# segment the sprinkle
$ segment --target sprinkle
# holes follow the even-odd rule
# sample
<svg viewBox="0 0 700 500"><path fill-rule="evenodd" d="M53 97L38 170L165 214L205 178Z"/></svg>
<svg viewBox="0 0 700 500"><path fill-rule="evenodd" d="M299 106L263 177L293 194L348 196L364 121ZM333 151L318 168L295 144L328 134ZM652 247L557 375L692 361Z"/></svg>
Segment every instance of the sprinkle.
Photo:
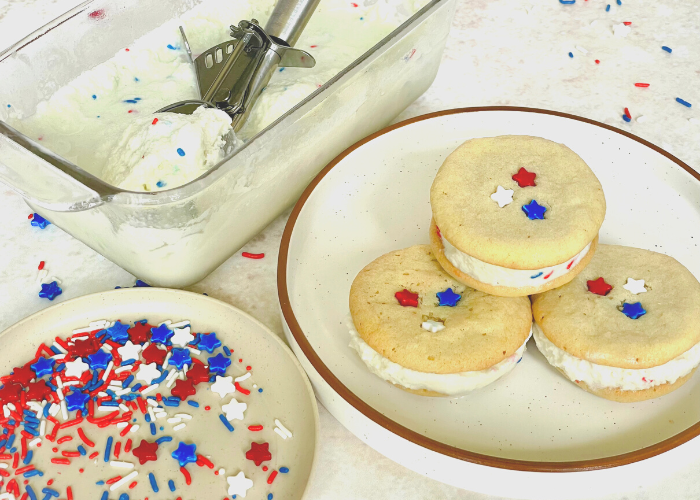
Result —
<svg viewBox="0 0 700 500"><path fill-rule="evenodd" d="M289 468L287 467L280 467L279 472L285 474L289 472Z"/></svg>
<svg viewBox="0 0 700 500"><path fill-rule="evenodd" d="M246 258L253 259L261 259L265 257L265 255L266 254L262 253L255 254L247 252L242 252L242 256Z"/></svg>
<svg viewBox="0 0 700 500"><path fill-rule="evenodd" d="M182 157L186 156L185 155L185 151L181 148L178 148L177 150L177 154Z"/></svg>
<svg viewBox="0 0 700 500"><path fill-rule="evenodd" d="M150 473L149 474L149 481L153 491L157 493L159 490L154 474L152 472Z"/></svg>
<svg viewBox="0 0 700 500"><path fill-rule="evenodd" d="M267 480L268 485L269 484L272 484L274 481L278 473L276 470L273 470L269 476Z"/></svg>
<svg viewBox="0 0 700 500"><path fill-rule="evenodd" d="M176 491L176 488L173 480L172 479L168 481L168 484L169 488L172 492Z"/></svg>
<svg viewBox="0 0 700 500"><path fill-rule="evenodd" d="M635 83L634 85L637 87L646 88L650 86L650 84L648 83Z"/></svg>
<svg viewBox="0 0 700 500"><path fill-rule="evenodd" d="M221 414L220 413L219 418L224 425L229 431L229 432L233 432L234 431L234 427L231 425L223 414Z"/></svg>
<svg viewBox="0 0 700 500"><path fill-rule="evenodd" d="M567 5L571 5L576 3L574 2L577 0L559 0L561 4Z"/></svg>
<svg viewBox="0 0 700 500"><path fill-rule="evenodd" d="M622 118L625 122L630 122L631 120L631 118L626 115L625 116L623 113Z"/></svg>
<svg viewBox="0 0 700 500"><path fill-rule="evenodd" d="M675 101L689 108L693 105L692 104L680 98L676 98Z"/></svg>
<svg viewBox="0 0 700 500"><path fill-rule="evenodd" d="M625 116L631 120L631 114L628 108L624 108L624 112ZM628 119L627 121L629 121Z"/></svg>
<svg viewBox="0 0 700 500"><path fill-rule="evenodd" d="M158 118L154 118L153 122L152 120L152 125L156 125L157 124L159 120Z"/></svg>
<svg viewBox="0 0 700 500"><path fill-rule="evenodd" d="M609 12L611 8L612 7L608 4L606 7L606 12Z"/></svg>
<svg viewBox="0 0 700 500"><path fill-rule="evenodd" d="M129 462L119 461L110 461L109 463L111 467L121 468L132 469L134 468L134 464Z"/></svg>
<svg viewBox="0 0 700 500"><path fill-rule="evenodd" d="M248 430L254 432L262 431L263 430L263 426L261 425L250 425L249 427L248 425Z"/></svg>
<svg viewBox="0 0 700 500"><path fill-rule="evenodd" d="M109 462L112 444L113 442L113 437L109 436L107 440L107 442L104 454L104 462Z"/></svg>
<svg viewBox="0 0 700 500"><path fill-rule="evenodd" d="M187 401L188 404L194 407L199 407L199 403L198 403L194 401Z"/></svg>
<svg viewBox="0 0 700 500"><path fill-rule="evenodd" d="M661 49L669 53L672 53L672 49L666 46L662 46Z"/></svg>
<svg viewBox="0 0 700 500"><path fill-rule="evenodd" d="M577 45L575 48L580 52L584 54L587 54L588 52L588 50L582 47Z"/></svg>
<svg viewBox="0 0 700 500"><path fill-rule="evenodd" d="M110 491L114 491L116 489L129 482L138 475L138 471L133 471L110 486ZM120 499L121 500L121 496Z"/></svg>
<svg viewBox="0 0 700 500"><path fill-rule="evenodd" d="M178 47L173 46L172 44L168 44L167 47L168 49L173 50L178 50Z"/></svg>
<svg viewBox="0 0 700 500"><path fill-rule="evenodd" d="M573 58L574 56L572 52L569 52L568 54L570 58Z"/></svg>
<svg viewBox="0 0 700 500"><path fill-rule="evenodd" d="M597 60L596 58L595 62L596 64L600 64L600 60Z"/></svg>
<svg viewBox="0 0 700 500"><path fill-rule="evenodd" d="M279 419L275 419L274 421L275 425L281 429L289 438L292 438L293 437L292 432L287 429L280 421Z"/></svg>

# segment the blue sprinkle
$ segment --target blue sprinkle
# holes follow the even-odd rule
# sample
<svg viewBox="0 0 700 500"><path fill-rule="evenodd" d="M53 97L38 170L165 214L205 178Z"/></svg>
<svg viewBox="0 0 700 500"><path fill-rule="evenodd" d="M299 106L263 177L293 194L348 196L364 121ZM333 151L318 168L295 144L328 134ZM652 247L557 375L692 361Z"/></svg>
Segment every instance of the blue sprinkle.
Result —
<svg viewBox="0 0 700 500"><path fill-rule="evenodd" d="M182 157L186 156L185 155L185 153L183 149L182 148L178 148L177 151L178 155Z"/></svg>
<svg viewBox="0 0 700 500"><path fill-rule="evenodd" d="M153 423L150 423L150 430L152 435L156 435L157 431L155 423L151 422Z"/></svg>
<svg viewBox="0 0 700 500"><path fill-rule="evenodd" d="M94 100L98 99L97 98L97 97L94 93L92 96L93 101Z"/></svg>
<svg viewBox="0 0 700 500"><path fill-rule="evenodd" d="M62 354L55 346L51 346L50 349L54 354L59 355L57 354Z"/></svg>
<svg viewBox="0 0 700 500"><path fill-rule="evenodd" d="M128 387L130 384L134 379L134 374L130 375L123 381L122 386L124 388Z"/></svg>
<svg viewBox="0 0 700 500"><path fill-rule="evenodd" d="M59 496L59 492L50 488L47 487L42 489L42 493L43 493L50 496L48 497L57 497Z"/></svg>
<svg viewBox="0 0 700 500"><path fill-rule="evenodd" d="M271 493L269 493L267 497L267 500L272 500L273 498L273 494Z"/></svg>
<svg viewBox="0 0 700 500"><path fill-rule="evenodd" d="M139 97L135 97L134 100L139 101L143 99Z"/></svg>
<svg viewBox="0 0 700 500"><path fill-rule="evenodd" d="M522 356L517 362L516 364L519 364L522 360Z"/></svg>
<svg viewBox="0 0 700 500"><path fill-rule="evenodd" d="M4 448L6 444L7 440L8 439L3 439L1 440L0 441L0 448ZM5 429L4 431L5 432L10 432Z"/></svg>
<svg viewBox="0 0 700 500"><path fill-rule="evenodd" d="M50 407L49 405L46 405L43 410L43 416L46 417L49 415L49 411ZM97 372L94 373L97 374Z"/></svg>
<svg viewBox="0 0 700 500"><path fill-rule="evenodd" d="M134 81L137 82L139 82L140 81L138 77L134 77Z"/></svg>
<svg viewBox="0 0 700 500"><path fill-rule="evenodd" d="M33 453L33 451L32 450L28 450L26 455L24 459L23 458L23 463L26 465L30 463L32 459Z"/></svg>
<svg viewBox="0 0 700 500"><path fill-rule="evenodd" d="M144 417L146 422L149 423L151 422L151 418L149 414L147 412Z"/></svg>
<svg viewBox="0 0 700 500"><path fill-rule="evenodd" d="M284 66L283 68L279 68L279 72L283 72L285 70Z"/></svg>
<svg viewBox="0 0 700 500"><path fill-rule="evenodd" d="M115 401L103 401L103 402L99 404L102 406L110 406L117 407L119 406L119 402Z"/></svg>
<svg viewBox="0 0 700 500"><path fill-rule="evenodd" d="M532 276L531 275L531 279L534 279L539 277L543 275L544 273L542 272L540 272L536 274Z"/></svg>
<svg viewBox="0 0 700 500"><path fill-rule="evenodd" d="M364 17L360 17L360 20L363 21L364 19Z"/></svg>
<svg viewBox="0 0 700 500"><path fill-rule="evenodd" d="M12 448L16 435L12 434L14 435L11 435L7 442L6 448Z"/></svg>
<svg viewBox="0 0 700 500"><path fill-rule="evenodd" d="M616 2L618 6L621 6L622 4L621 0L617 0Z"/></svg>
<svg viewBox="0 0 700 500"><path fill-rule="evenodd" d="M96 485L103 485L106 483L102 480L101 480L97 482L96 481Z"/></svg>
<svg viewBox="0 0 700 500"><path fill-rule="evenodd" d="M104 491L101 497L101 500L108 500L108 495L109 497L108 491Z"/></svg>
<svg viewBox="0 0 700 500"><path fill-rule="evenodd" d="M134 287L150 287L150 285L139 279L137 279L135 283Z"/></svg>
<svg viewBox="0 0 700 500"><path fill-rule="evenodd" d="M568 54L570 58L573 58L574 56L572 52L569 52Z"/></svg>
<svg viewBox="0 0 700 500"><path fill-rule="evenodd" d="M233 432L234 431L234 427L227 421L226 417L222 414L221 415L220 413L219 418L225 426L230 432Z"/></svg>
<svg viewBox="0 0 700 500"><path fill-rule="evenodd" d="M132 392L138 392L138 391L142 386L142 384L138 383L131 388Z"/></svg>
<svg viewBox="0 0 700 500"><path fill-rule="evenodd" d="M128 99L123 101L125 103L129 103L133 104L138 103L138 101L134 99Z"/></svg>
<svg viewBox="0 0 700 500"><path fill-rule="evenodd" d="M166 183L160 180L156 183L157 188L158 187L161 188L167 185L166 184Z"/></svg>
<svg viewBox="0 0 700 500"><path fill-rule="evenodd" d="M109 462L113 440L113 436L109 436L107 440L107 442L104 455L104 462Z"/></svg>
<svg viewBox="0 0 700 500"><path fill-rule="evenodd" d="M129 495L127 493L123 493L119 496L119 500L129 500Z"/></svg>
<svg viewBox="0 0 700 500"><path fill-rule="evenodd" d="M163 431L164 429L163 425L162 427L161 425L160 430Z"/></svg>
<svg viewBox="0 0 700 500"><path fill-rule="evenodd" d="M28 493L30 499L33 500L37 500L36 494L35 493L29 484L25 486L26 493Z"/></svg>
<svg viewBox="0 0 700 500"><path fill-rule="evenodd" d="M287 467L280 467L279 472L285 474L289 472L289 468Z"/></svg>
<svg viewBox="0 0 700 500"><path fill-rule="evenodd" d="M676 101L681 104L689 108L693 105L692 104L680 98L676 98Z"/></svg>
<svg viewBox="0 0 700 500"><path fill-rule="evenodd" d="M570 5L575 3L575 0L560 0L560 3L566 5Z"/></svg>
<svg viewBox="0 0 700 500"><path fill-rule="evenodd" d="M661 49L669 53L672 53L672 49L670 47L666 46L662 46Z"/></svg>
<svg viewBox="0 0 700 500"><path fill-rule="evenodd" d="M153 491L157 493L159 490L154 474L152 472L150 473L149 474L149 480Z"/></svg>
<svg viewBox="0 0 700 500"><path fill-rule="evenodd" d="M97 118L100 118L100 115L97 115Z"/></svg>
<svg viewBox="0 0 700 500"><path fill-rule="evenodd" d="M168 484L169 488L172 492L176 491L176 488L173 480L172 479L168 481Z"/></svg>
<svg viewBox="0 0 700 500"><path fill-rule="evenodd" d="M179 401L173 401L172 399L168 398L163 398L162 403L166 406L175 407L179 406Z"/></svg>
<svg viewBox="0 0 700 500"><path fill-rule="evenodd" d="M628 115L623 114L622 117L622 118L624 121L629 123L631 120L632 119L627 116Z"/></svg>
<svg viewBox="0 0 700 500"><path fill-rule="evenodd" d="M44 475L41 471L35 469L25 472L23 475L23 477L27 478L39 475L40 477Z"/></svg>
<svg viewBox="0 0 700 500"><path fill-rule="evenodd" d="M50 222L40 215L36 213L33 213L33 216L31 222L31 226L40 227L38 228L43 229L48 225L50 225Z"/></svg>
<svg viewBox="0 0 700 500"><path fill-rule="evenodd" d="M227 346L223 346L224 354L225 352L226 356L230 356L231 355L231 351L230 350Z"/></svg>
<svg viewBox="0 0 700 500"><path fill-rule="evenodd" d="M609 12L611 7L609 4L606 6L606 12Z"/></svg>
<svg viewBox="0 0 700 500"><path fill-rule="evenodd" d="M187 403L191 406L199 408L197 407L199 407L199 403L198 403L194 401L187 401Z"/></svg>
<svg viewBox="0 0 700 500"><path fill-rule="evenodd" d="M176 47L171 44L168 44L167 47L168 49L173 50L178 50L179 47Z"/></svg>
<svg viewBox="0 0 700 500"><path fill-rule="evenodd" d="M130 360L122 361L121 366L133 365L135 362L135 360L133 359L128 359Z"/></svg>
<svg viewBox="0 0 700 500"><path fill-rule="evenodd" d="M159 445L164 442L168 442L172 441L172 437L168 436L162 436L162 437L156 440L155 442Z"/></svg>
<svg viewBox="0 0 700 500"><path fill-rule="evenodd" d="M32 435L35 436L39 436L39 431L34 428L26 427L25 426L24 431L27 432Z"/></svg>
<svg viewBox="0 0 700 500"><path fill-rule="evenodd" d="M261 389L260 387L258 390L259 393L262 393L263 391L262 387Z"/></svg>
<svg viewBox="0 0 700 500"><path fill-rule="evenodd" d="M7 108L11 108L11 105L9 104L7 104Z"/></svg>
<svg viewBox="0 0 700 500"><path fill-rule="evenodd" d="M15 453L17 450L17 448L15 447L12 448L8 451L11 453Z"/></svg>
<svg viewBox="0 0 700 500"><path fill-rule="evenodd" d="M77 448L77 449L82 456L85 456L87 453L85 449L82 445L79 445Z"/></svg>

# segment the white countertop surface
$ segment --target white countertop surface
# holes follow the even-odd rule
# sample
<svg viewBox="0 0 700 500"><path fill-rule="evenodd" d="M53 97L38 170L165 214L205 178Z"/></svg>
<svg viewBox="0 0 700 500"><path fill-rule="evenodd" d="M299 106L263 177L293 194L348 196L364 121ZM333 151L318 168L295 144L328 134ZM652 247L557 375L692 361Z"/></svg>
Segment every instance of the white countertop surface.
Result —
<svg viewBox="0 0 700 500"><path fill-rule="evenodd" d="M575 5L564 5L556 0L515 2L511 0L461 0L439 74L433 86L401 115L398 120L438 110L464 106L511 105L546 108L587 117L628 130L667 150L700 171L700 4L686 0L622 0L620 7L612 0L610 12L604 11L609 0L577 0ZM30 211L19 196L0 184L0 330L53 303L94 292L133 285L135 278L53 225L42 231L30 225L27 217ZM454 488L426 478L390 461L356 438L320 406L321 428L318 468L308 493L308 499L478 499L497 498ZM288 211L252 240L243 250L267 254L263 260L249 260L235 254L206 279L190 288L230 303L249 313L282 336L275 281L278 249ZM76 4L77 0L0 0L0 51ZM661 474L655 486L605 498L623 500L700 498L700 456L694 463L676 465L675 470ZM53 302L38 298L37 265L43 259L51 275L61 278L64 293ZM613 25L632 22L628 36L613 35ZM626 106L634 119L628 124L621 119ZM674 100L678 96L694 105L688 109ZM634 87L637 82L651 83L649 88ZM661 45L673 48L673 54L662 51Z"/></svg>

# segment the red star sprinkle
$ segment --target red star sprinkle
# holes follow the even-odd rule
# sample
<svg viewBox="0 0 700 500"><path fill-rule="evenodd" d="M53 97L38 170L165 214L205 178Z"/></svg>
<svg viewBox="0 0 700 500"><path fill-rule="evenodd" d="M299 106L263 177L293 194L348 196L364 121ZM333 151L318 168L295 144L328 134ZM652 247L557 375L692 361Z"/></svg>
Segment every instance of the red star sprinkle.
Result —
<svg viewBox="0 0 700 500"><path fill-rule="evenodd" d="M144 324L140 323L136 323L135 326L127 330L129 337L133 344L142 344L149 340L150 340L150 331L154 326L147 323Z"/></svg>
<svg viewBox="0 0 700 500"><path fill-rule="evenodd" d="M262 462L271 460L271 454L269 451L269 443L266 442L261 444L253 442L251 444L251 449L246 452L246 458L254 462L256 466L259 466Z"/></svg>
<svg viewBox="0 0 700 500"><path fill-rule="evenodd" d="M395 294L396 298L401 305L405 307L409 306L412 307L418 307L418 293L413 293L406 289Z"/></svg>
<svg viewBox="0 0 700 500"><path fill-rule="evenodd" d="M74 341L74 345L70 347L69 351L71 355L76 357L87 358L88 355L95 354L101 347L100 342L93 337L83 340L78 340Z"/></svg>
<svg viewBox="0 0 700 500"><path fill-rule="evenodd" d="M34 401L41 401L48 398L48 397L52 392L51 388L47 386L45 380L40 380L35 383L29 384L27 393L26 394L27 400Z"/></svg>
<svg viewBox="0 0 700 500"><path fill-rule="evenodd" d="M524 168L520 168L517 174L513 175L512 179L516 181L521 188L529 186L536 186L535 179L537 173L529 172Z"/></svg>
<svg viewBox="0 0 700 500"><path fill-rule="evenodd" d="M167 350L163 349L164 350L159 349L156 344L150 344L146 349L142 351L142 357L144 358L145 362L149 364L154 362L160 365L162 365L167 354Z"/></svg>
<svg viewBox="0 0 700 500"><path fill-rule="evenodd" d="M593 293L598 295L605 296L611 291L613 287L605 282L605 280L601 277L597 278L599 279L593 280L588 280L587 282L588 290Z"/></svg>
<svg viewBox="0 0 700 500"><path fill-rule="evenodd" d="M12 380L23 387L27 387L30 381L35 378L35 373L31 370L30 366L31 362L21 367L16 367L13 371Z"/></svg>
<svg viewBox="0 0 700 500"><path fill-rule="evenodd" d="M142 440L139 446L132 449L132 454L139 459L139 463L142 465L149 461L156 461L157 457L156 452L158 448L158 444L154 442L155 443L150 443L146 440Z"/></svg>
<svg viewBox="0 0 700 500"><path fill-rule="evenodd" d="M203 365L194 362L193 367L188 370L186 375L187 379L192 381L194 385L204 382L208 382L210 376L209 374L209 370Z"/></svg>
<svg viewBox="0 0 700 500"><path fill-rule="evenodd" d="M191 379L183 380L177 379L174 386L171 390L171 395L179 397L183 402L189 396L193 395L197 392Z"/></svg>
<svg viewBox="0 0 700 500"><path fill-rule="evenodd" d="M22 391L22 386L18 384L8 383L0 390L0 406L5 404L9 402L15 402L20 400L20 394Z"/></svg>

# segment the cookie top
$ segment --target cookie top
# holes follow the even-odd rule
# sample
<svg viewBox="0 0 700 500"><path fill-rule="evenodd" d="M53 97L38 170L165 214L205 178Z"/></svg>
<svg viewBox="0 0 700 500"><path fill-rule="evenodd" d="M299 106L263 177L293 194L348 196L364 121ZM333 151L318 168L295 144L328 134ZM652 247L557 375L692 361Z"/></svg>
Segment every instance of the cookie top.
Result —
<svg viewBox="0 0 700 500"><path fill-rule="evenodd" d="M443 236L460 251L488 263L514 269L537 269L564 262L579 252L594 239L604 219L606 204L601 184L583 160L566 146L541 138L526 136L502 136L468 140L447 157L435 177L430 194L433 216Z"/></svg>
<svg viewBox="0 0 700 500"><path fill-rule="evenodd" d="M559 288L532 297L534 318L549 340L558 347L573 356L601 365L634 369L651 368L668 362L700 342L700 284L686 268L673 258L659 253L624 246L600 245L590 263L573 281Z"/></svg>
<svg viewBox="0 0 700 500"><path fill-rule="evenodd" d="M532 320L530 303L527 297L510 298L491 296L463 285L444 272L432 253L429 245L418 245L383 255L365 267L356 277L350 290L350 311L356 328L363 340L381 355L402 366L417 371L442 374L484 370L512 355L528 338ZM433 325L435 332L425 329L422 324ZM416 307L400 304L399 299L406 304L416 304Z"/></svg>

